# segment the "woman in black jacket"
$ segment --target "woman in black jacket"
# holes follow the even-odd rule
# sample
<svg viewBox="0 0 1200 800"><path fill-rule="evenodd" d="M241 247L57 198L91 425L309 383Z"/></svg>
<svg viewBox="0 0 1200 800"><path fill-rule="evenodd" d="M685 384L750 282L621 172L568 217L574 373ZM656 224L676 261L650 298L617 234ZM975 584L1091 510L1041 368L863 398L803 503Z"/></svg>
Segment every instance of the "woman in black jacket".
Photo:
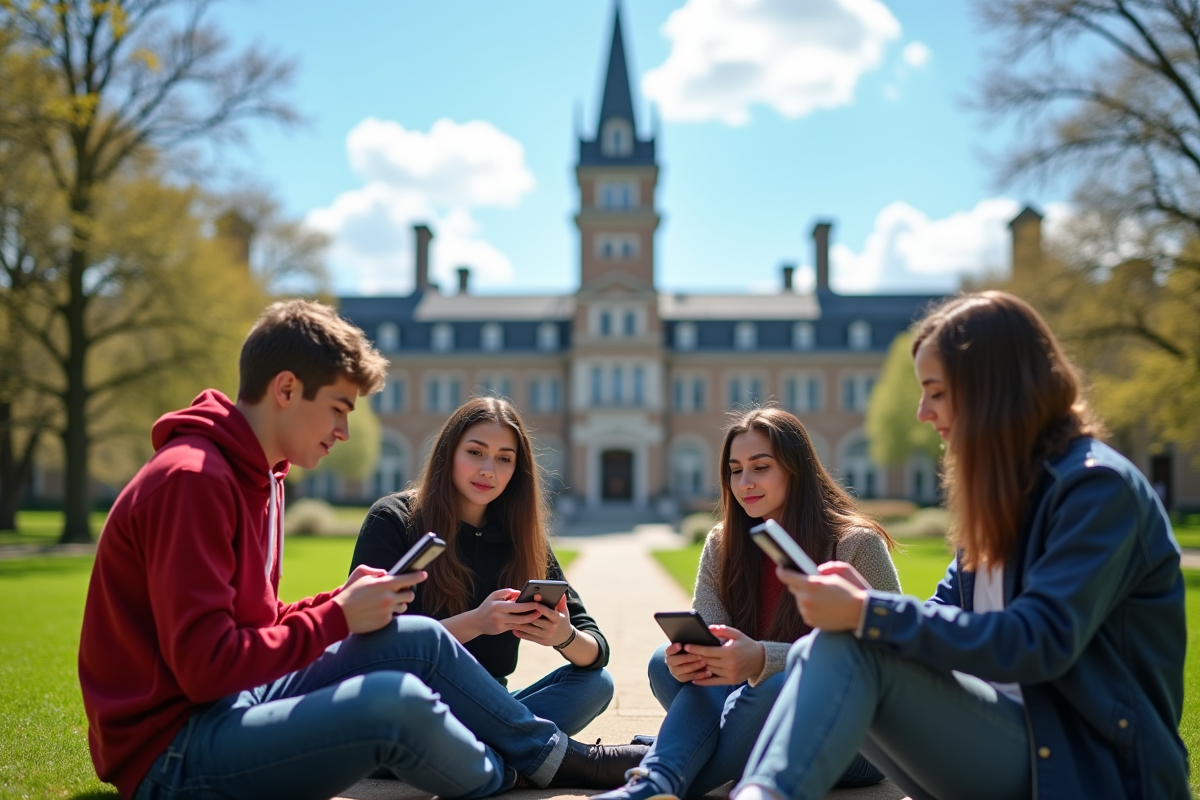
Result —
<svg viewBox="0 0 1200 800"><path fill-rule="evenodd" d="M564 575L550 547L547 534L547 511L529 436L519 412L506 400L488 397L469 400L452 414L438 435L416 488L383 497L373 505L361 528L350 569L361 564L389 569L418 537L431 530L447 541L447 551L427 568L429 579L418 587L407 612L437 618L502 685L516 667L520 639L556 649L568 663L513 695L536 715L552 721L569 734L575 734L603 712L613 696L613 681L607 670L608 643L572 588L553 609L536 602L514 603L526 580L564 580Z"/></svg>

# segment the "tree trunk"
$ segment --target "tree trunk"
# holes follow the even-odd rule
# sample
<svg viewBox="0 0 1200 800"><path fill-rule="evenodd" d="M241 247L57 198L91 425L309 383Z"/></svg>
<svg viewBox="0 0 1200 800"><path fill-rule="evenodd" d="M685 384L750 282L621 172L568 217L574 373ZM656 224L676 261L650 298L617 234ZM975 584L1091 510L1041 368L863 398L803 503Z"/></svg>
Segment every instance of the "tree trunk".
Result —
<svg viewBox="0 0 1200 800"><path fill-rule="evenodd" d="M86 379L86 363L88 344L86 325L87 297L84 284L84 275L87 269L89 236L87 231L75 226L69 264L70 295L64 311L69 341L66 368L66 387L64 407L66 418L63 440L65 460L65 483L64 526L60 543L87 543L92 541L89 514L91 508L89 480L89 439L87 412L88 398ZM90 203L78 194L72 203L73 216L77 219L90 217Z"/></svg>
<svg viewBox="0 0 1200 800"><path fill-rule="evenodd" d="M12 415L12 403L0 403L0 530L16 530L16 513L32 474L34 456L41 433L40 427L31 431L24 452L18 456L14 442Z"/></svg>

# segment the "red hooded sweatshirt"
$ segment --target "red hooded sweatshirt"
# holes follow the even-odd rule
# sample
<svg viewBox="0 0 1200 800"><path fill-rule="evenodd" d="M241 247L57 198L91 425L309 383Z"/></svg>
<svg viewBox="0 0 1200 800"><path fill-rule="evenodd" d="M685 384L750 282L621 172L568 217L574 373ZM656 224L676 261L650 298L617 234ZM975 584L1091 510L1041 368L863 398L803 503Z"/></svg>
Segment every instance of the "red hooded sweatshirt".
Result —
<svg viewBox="0 0 1200 800"><path fill-rule="evenodd" d="M287 462L271 467L248 421L224 395L211 389L201 394L189 408L163 416L153 427L152 440L156 453L117 497L99 542L84 614L79 657L79 675L89 726L89 746L98 777L114 784L125 798L132 797L151 764L167 747L188 718L224 696L273 681L314 661L329 645L348 636L346 618L330 592L293 604L280 603L276 593L281 572L283 479Z"/></svg>

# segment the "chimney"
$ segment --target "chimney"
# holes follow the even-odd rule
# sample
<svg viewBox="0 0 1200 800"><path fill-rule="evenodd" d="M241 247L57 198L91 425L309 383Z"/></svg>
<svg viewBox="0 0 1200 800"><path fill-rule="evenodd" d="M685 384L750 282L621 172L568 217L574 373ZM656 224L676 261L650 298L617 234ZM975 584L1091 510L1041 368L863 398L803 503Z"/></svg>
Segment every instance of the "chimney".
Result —
<svg viewBox="0 0 1200 800"><path fill-rule="evenodd" d="M464 266L457 268L458 282L458 293L464 295L468 293L470 269Z"/></svg>
<svg viewBox="0 0 1200 800"><path fill-rule="evenodd" d="M415 260L415 289L419 291L428 290L431 286L429 278L429 243L434 237L432 231L424 224L413 225L416 245Z"/></svg>
<svg viewBox="0 0 1200 800"><path fill-rule="evenodd" d="M832 223L822 221L815 225L812 232L815 248L816 287L818 291L829 289L829 239Z"/></svg>
<svg viewBox="0 0 1200 800"><path fill-rule="evenodd" d="M789 292L793 291L793 279L795 270L795 266L792 264L784 264L782 267L782 274L783 292Z"/></svg>
<svg viewBox="0 0 1200 800"><path fill-rule="evenodd" d="M1041 237L1041 223L1044 216L1030 206L1026 206L1009 224L1012 241L1012 280L1017 288L1024 286L1038 278L1043 256Z"/></svg>

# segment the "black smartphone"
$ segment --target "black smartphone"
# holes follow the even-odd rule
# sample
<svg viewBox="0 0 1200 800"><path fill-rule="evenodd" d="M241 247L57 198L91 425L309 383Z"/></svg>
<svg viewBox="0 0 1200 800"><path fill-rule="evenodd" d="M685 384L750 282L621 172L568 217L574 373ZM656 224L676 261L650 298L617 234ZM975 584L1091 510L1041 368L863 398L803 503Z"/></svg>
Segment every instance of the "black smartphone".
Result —
<svg viewBox="0 0 1200 800"><path fill-rule="evenodd" d="M679 612L658 612L654 614L654 618L672 643L714 646L721 646L722 642L709 629L707 624L697 611L681 611Z"/></svg>
<svg viewBox="0 0 1200 800"><path fill-rule="evenodd" d="M542 598L540 603L550 608L555 608L568 589L569 583L565 581L551 580L528 580L515 602L521 603L534 602L534 596L540 594Z"/></svg>
<svg viewBox="0 0 1200 800"><path fill-rule="evenodd" d="M390 576L421 570L441 555L447 546L445 542L435 534L431 532L421 537L396 563L389 571Z"/></svg>
<svg viewBox="0 0 1200 800"><path fill-rule="evenodd" d="M752 540L779 566L810 575L818 575L817 565L791 536L776 521L768 519L761 524L753 527L749 530Z"/></svg>

